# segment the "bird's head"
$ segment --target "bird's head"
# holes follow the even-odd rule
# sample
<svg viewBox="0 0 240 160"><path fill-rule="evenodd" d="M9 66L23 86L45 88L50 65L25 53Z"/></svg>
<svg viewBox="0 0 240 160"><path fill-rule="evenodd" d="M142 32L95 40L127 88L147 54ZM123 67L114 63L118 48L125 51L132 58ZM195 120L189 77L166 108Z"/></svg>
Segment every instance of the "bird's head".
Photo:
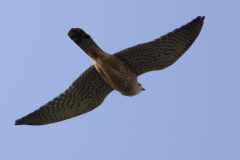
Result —
<svg viewBox="0 0 240 160"><path fill-rule="evenodd" d="M145 90L140 83L137 83L135 87L135 90L133 95L132 96L139 94L141 91L145 91Z"/></svg>

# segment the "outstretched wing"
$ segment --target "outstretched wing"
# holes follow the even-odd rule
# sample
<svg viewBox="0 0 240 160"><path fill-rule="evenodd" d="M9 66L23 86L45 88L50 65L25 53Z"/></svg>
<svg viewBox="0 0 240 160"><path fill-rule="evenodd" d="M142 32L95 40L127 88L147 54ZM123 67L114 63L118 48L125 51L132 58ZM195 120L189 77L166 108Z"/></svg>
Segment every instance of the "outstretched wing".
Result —
<svg viewBox="0 0 240 160"><path fill-rule="evenodd" d="M91 66L84 72L71 84L67 90L35 111L25 116L20 119L16 120L15 124L18 125L24 124L31 125L42 125L56 122L64 120L83 114L92 110L100 105L108 94L113 90L103 79L96 70L94 66Z"/></svg>
<svg viewBox="0 0 240 160"><path fill-rule="evenodd" d="M160 70L165 68L169 66L174 63L177 59L181 57L186 50L191 46L199 34L203 25L203 21L205 17L201 17L199 16L190 22L159 38L152 41L134 46L113 54L127 64L134 74L140 75L146 72L156 70Z"/></svg>

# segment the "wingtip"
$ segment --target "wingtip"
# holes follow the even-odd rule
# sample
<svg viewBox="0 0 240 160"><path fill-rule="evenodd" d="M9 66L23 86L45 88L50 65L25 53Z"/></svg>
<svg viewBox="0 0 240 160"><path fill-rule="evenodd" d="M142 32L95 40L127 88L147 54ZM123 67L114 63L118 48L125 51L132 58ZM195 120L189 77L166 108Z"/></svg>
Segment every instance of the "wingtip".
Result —
<svg viewBox="0 0 240 160"><path fill-rule="evenodd" d="M23 118L18 119L15 121L15 125L42 125L40 124L39 124L30 120L25 117L21 117Z"/></svg>
<svg viewBox="0 0 240 160"><path fill-rule="evenodd" d="M197 18L205 19L204 18L206 17L204 16L197 16Z"/></svg>
<svg viewBox="0 0 240 160"><path fill-rule="evenodd" d="M201 30L203 26L204 22L205 16L197 16L197 17L188 23L181 27L187 27L189 31L190 30L191 30L195 32L198 32L198 34L196 34L196 38L197 37Z"/></svg>
<svg viewBox="0 0 240 160"><path fill-rule="evenodd" d="M27 122L21 119L19 119L15 121L15 125L31 125L36 126L43 125L45 124L35 123ZM46 122L46 124L47 124L47 123Z"/></svg>
<svg viewBox="0 0 240 160"><path fill-rule="evenodd" d="M25 124L24 121L20 120L22 119L18 119L15 121L15 125L24 125Z"/></svg>
<svg viewBox="0 0 240 160"><path fill-rule="evenodd" d="M204 23L203 20L204 22L205 16L199 16L195 19L199 19L199 22L200 20L203 24Z"/></svg>

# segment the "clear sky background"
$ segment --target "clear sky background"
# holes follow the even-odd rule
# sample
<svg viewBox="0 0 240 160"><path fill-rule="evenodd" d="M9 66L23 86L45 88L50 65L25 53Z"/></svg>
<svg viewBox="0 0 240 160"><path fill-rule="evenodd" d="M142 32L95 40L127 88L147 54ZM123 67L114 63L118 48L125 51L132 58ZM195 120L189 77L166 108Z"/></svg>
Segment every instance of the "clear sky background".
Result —
<svg viewBox="0 0 240 160"><path fill-rule="evenodd" d="M29 2L0 0L0 7L0 110L0 160L54 160L148 160L240 160L240 14L240 0L235 0L145 0L130 0L115 1L111 0L99 1L80 1L33 1ZM92 62L86 55L67 35L68 30L73 27L80 27L90 34L99 46L108 53L114 53L127 47L152 40L185 24L200 15L206 16L204 25L201 33L189 50L173 65L163 70L146 73L137 79L147 91L133 97L126 97L115 91L108 96L100 107L88 113L62 122L41 126L14 126L15 120L35 110L65 90Z"/></svg>

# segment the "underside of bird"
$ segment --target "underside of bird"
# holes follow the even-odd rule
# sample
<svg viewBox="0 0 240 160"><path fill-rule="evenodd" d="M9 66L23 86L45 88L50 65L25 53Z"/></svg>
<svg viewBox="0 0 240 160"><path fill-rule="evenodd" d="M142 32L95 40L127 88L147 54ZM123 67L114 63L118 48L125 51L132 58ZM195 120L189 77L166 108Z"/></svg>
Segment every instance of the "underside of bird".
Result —
<svg viewBox="0 0 240 160"><path fill-rule="evenodd" d="M88 112L94 109L100 105L111 91L116 90L120 92L124 95L134 95L144 90L141 85L137 81L137 77L142 74L150 71L163 69L171 65L181 57L193 43L198 36L202 28L205 16L202 17L198 16L190 22L152 41L127 48L112 55L105 53L93 40L86 32L79 28L72 28L68 33L69 37L92 59L94 64L85 70L64 92L33 112L15 121L16 125L26 124L27 125L41 125L53 123L68 119Z"/></svg>

